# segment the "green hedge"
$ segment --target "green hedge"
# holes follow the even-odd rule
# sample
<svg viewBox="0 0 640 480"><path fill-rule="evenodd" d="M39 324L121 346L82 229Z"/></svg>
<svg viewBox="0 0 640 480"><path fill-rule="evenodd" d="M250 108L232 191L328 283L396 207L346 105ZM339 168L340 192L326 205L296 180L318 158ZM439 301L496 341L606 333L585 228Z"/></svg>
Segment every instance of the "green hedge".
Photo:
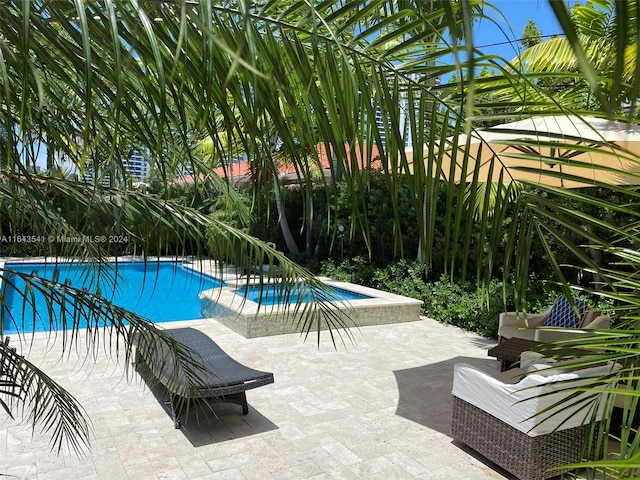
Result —
<svg viewBox="0 0 640 480"><path fill-rule="evenodd" d="M402 260L383 268L377 268L361 256L336 264L329 260L322 264L322 274L335 279L359 284L422 300L422 314L445 324L454 325L490 338L497 338L499 314L504 311L513 311L515 307L512 288L508 284L505 290L502 281L492 280L486 289L479 289L476 284L453 282L445 278L435 281L425 281L423 267L417 262ZM532 276L529 282L530 287L526 295L527 310L531 312L541 312L549 308L559 292L554 286ZM609 307L599 302L587 299L592 304L600 308Z"/></svg>

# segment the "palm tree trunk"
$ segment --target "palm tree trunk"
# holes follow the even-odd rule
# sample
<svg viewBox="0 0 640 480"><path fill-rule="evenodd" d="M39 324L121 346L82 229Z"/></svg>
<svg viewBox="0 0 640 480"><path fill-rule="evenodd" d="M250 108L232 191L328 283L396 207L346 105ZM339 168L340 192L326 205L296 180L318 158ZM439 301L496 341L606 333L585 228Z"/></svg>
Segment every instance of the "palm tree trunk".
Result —
<svg viewBox="0 0 640 480"><path fill-rule="evenodd" d="M587 247L587 254L594 262L598 267L604 267L605 263L604 254L602 250L595 248ZM593 287L595 290L599 290L602 288L603 284L601 276L596 272L594 272L592 282L593 280ZM590 224L585 225L585 229L591 234L595 234L596 230L594 226Z"/></svg>
<svg viewBox="0 0 640 480"><path fill-rule="evenodd" d="M274 185L274 192L276 205L278 213L279 224L288 250L292 254L298 255L300 252L289 226L284 209L282 199L280 188L276 175L273 179Z"/></svg>
<svg viewBox="0 0 640 480"><path fill-rule="evenodd" d="M313 253L313 241L312 220L312 216L313 210L312 206L311 195L307 187L305 190L306 199L305 197L305 218L304 222L305 236L305 251L308 256L311 257Z"/></svg>
<svg viewBox="0 0 640 480"><path fill-rule="evenodd" d="M53 145L51 144L47 144L46 147L46 169L50 172L52 171L55 165L55 149Z"/></svg>

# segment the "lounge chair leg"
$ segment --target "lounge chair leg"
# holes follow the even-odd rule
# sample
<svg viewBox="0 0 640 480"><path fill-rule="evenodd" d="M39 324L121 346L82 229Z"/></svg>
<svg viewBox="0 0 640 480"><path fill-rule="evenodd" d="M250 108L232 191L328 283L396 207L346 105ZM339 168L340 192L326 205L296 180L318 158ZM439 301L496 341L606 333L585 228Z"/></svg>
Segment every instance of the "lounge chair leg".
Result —
<svg viewBox="0 0 640 480"><path fill-rule="evenodd" d="M173 396L171 396L169 400L165 402L165 406L166 404L169 408L170 413L174 424L175 429L180 429L181 427L181 422L177 413L175 409Z"/></svg>
<svg viewBox="0 0 640 480"><path fill-rule="evenodd" d="M218 398L219 401L224 402L232 403L242 406L242 415L247 415L249 411L248 403L246 396L246 392L242 391L244 392L240 392L219 397Z"/></svg>
<svg viewBox="0 0 640 480"><path fill-rule="evenodd" d="M246 396L246 392L239 392L239 393L235 395L235 403L236 403L242 406L242 414L246 416L247 415L249 411L248 404Z"/></svg>
<svg viewBox="0 0 640 480"><path fill-rule="evenodd" d="M141 360L137 351L136 352L132 365L134 369L134 371L140 373L143 364Z"/></svg>

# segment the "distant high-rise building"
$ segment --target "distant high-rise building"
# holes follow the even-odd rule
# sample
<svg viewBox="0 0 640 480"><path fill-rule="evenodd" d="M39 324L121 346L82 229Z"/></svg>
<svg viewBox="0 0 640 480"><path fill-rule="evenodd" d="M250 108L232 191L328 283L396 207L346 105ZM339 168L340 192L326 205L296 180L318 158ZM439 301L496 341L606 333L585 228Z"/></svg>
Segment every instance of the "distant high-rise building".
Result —
<svg viewBox="0 0 640 480"><path fill-rule="evenodd" d="M139 151L134 151L129 158L123 161L123 165L126 170L131 174L131 176L137 180L141 180L147 176L149 172L150 168L150 164L143 156Z"/></svg>
<svg viewBox="0 0 640 480"><path fill-rule="evenodd" d="M142 180L147 176L150 170L150 166L148 162L140 152L135 150L131 153L130 157L122 161L123 166L128 176L135 180ZM84 180L88 182L93 182L95 179L95 171L90 165L86 170L83 176ZM101 184L105 186L109 186L111 172L105 169L101 173ZM122 177L119 173L117 177Z"/></svg>
<svg viewBox="0 0 640 480"><path fill-rule="evenodd" d="M412 135L412 131L410 123L410 111L418 109L416 105L411 105L406 90L400 90L399 109L399 124L398 126L406 147L411 147L413 138ZM387 134L385 126L386 122L382 111L379 106L376 110L375 122L379 133L382 144L386 146L387 140ZM411 74L407 76L409 81L417 82L421 79L419 74Z"/></svg>

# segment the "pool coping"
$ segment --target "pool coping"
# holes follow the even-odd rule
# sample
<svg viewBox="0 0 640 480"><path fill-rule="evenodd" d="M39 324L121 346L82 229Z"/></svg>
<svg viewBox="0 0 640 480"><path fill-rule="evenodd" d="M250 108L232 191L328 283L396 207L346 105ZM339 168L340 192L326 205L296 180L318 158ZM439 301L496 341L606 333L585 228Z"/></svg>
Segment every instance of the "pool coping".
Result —
<svg viewBox="0 0 640 480"><path fill-rule="evenodd" d="M235 282L230 279L223 279L227 285L219 289L205 291L200 294L204 305L205 316L213 318L246 338L250 338L301 332L305 324L302 316L306 313L304 304L288 309L281 304L268 305L258 303L236 293L237 289L249 285L255 285L257 277L240 277ZM368 296L368 298L345 300L322 305L313 311L319 315L313 315L311 330L325 330L335 327L335 323L329 327L332 321L337 322L341 327L354 328L365 326L407 322L420 320L422 301L352 283L337 280L326 277L316 277L326 285Z"/></svg>

